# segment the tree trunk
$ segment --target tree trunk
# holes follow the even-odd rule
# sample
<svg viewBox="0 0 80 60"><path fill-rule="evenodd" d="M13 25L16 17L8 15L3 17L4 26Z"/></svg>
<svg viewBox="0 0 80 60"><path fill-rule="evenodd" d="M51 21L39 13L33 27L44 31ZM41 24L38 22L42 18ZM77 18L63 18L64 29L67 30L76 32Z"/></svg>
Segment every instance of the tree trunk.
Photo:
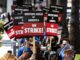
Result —
<svg viewBox="0 0 80 60"><path fill-rule="evenodd" d="M80 53L80 46L79 48L80 44L80 38L78 37L80 37L79 24L79 0L72 0L72 8L71 21L70 33L69 38L72 44L74 45L74 49L75 49L77 53Z"/></svg>

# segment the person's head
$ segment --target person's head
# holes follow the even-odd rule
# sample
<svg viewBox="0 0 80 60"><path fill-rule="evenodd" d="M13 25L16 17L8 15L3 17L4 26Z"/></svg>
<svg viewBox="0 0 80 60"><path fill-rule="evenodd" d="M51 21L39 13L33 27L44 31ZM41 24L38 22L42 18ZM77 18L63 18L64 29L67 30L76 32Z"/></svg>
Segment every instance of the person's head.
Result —
<svg viewBox="0 0 80 60"><path fill-rule="evenodd" d="M55 44L53 45L57 44L58 40L58 37L56 36L55 35L52 39L52 44Z"/></svg>
<svg viewBox="0 0 80 60"><path fill-rule="evenodd" d="M61 48L65 47L64 46L69 44L70 43L66 40L62 40Z"/></svg>
<svg viewBox="0 0 80 60"><path fill-rule="evenodd" d="M30 53L26 51L23 51L23 52L22 56L21 54L22 58L26 59L30 57Z"/></svg>
<svg viewBox="0 0 80 60"><path fill-rule="evenodd" d="M36 40L35 42L36 50L40 50L40 46L41 46ZM34 43L32 41L30 44L30 48L33 49L33 47Z"/></svg>
<svg viewBox="0 0 80 60"><path fill-rule="evenodd" d="M30 42L29 47L31 50L32 52L33 50L33 43L32 45Z"/></svg>
<svg viewBox="0 0 80 60"><path fill-rule="evenodd" d="M12 54L12 51L10 50L6 53L8 53Z"/></svg>
<svg viewBox="0 0 80 60"><path fill-rule="evenodd" d="M72 60L74 57L75 51L72 49L66 49L64 52L64 60L66 58Z"/></svg>
<svg viewBox="0 0 80 60"><path fill-rule="evenodd" d="M29 42L33 42L33 38L31 36L29 39Z"/></svg>
<svg viewBox="0 0 80 60"><path fill-rule="evenodd" d="M13 55L12 56L12 51L8 51L4 56L3 55L1 59L0 57L0 60L17 60L17 57Z"/></svg>

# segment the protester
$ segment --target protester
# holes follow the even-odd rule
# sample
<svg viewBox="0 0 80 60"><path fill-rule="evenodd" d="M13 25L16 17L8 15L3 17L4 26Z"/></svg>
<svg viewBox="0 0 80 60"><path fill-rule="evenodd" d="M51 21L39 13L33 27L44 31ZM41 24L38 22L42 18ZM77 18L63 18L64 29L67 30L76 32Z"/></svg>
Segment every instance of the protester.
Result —
<svg viewBox="0 0 80 60"><path fill-rule="evenodd" d="M46 60L53 60L53 59L57 60L57 50L59 47L57 43L58 42L58 38L59 37L55 36L50 39L48 40L50 40L50 44L47 45L49 45L47 49L49 49L45 52L45 56Z"/></svg>
<svg viewBox="0 0 80 60"><path fill-rule="evenodd" d="M1 58L0 59L1 60L17 60L17 57L11 54L13 53L10 51L9 51Z"/></svg>
<svg viewBox="0 0 80 60"><path fill-rule="evenodd" d="M66 45L62 43L62 39L59 44L59 48L60 47L57 51L57 54L58 60L62 60L62 57L59 55L61 50L63 47L63 45Z"/></svg>
<svg viewBox="0 0 80 60"><path fill-rule="evenodd" d="M57 35L56 37L55 35L52 39L51 46L50 58L49 56L50 60L57 60L57 50L60 48L58 44L57 45L58 39Z"/></svg>
<svg viewBox="0 0 80 60"><path fill-rule="evenodd" d="M67 40L63 40L61 45L61 49L59 55L60 58L61 56L60 60L64 60L64 56L65 56L64 52L68 49L72 49L73 48L69 43Z"/></svg>
<svg viewBox="0 0 80 60"><path fill-rule="evenodd" d="M72 49L68 49L64 51L64 60L74 60L75 51Z"/></svg>
<svg viewBox="0 0 80 60"><path fill-rule="evenodd" d="M35 48L33 46L33 49L35 49L35 53L34 54L34 50L32 55L32 57L31 55L30 60L45 60L42 54L41 50L41 46L35 39ZM32 45L34 44L33 42Z"/></svg>
<svg viewBox="0 0 80 60"><path fill-rule="evenodd" d="M44 59L46 60L50 59L48 58L49 56L49 51L51 50L50 47L50 38L49 38L45 41L47 41L46 44L46 50L44 51L44 55L42 55L46 58Z"/></svg>
<svg viewBox="0 0 80 60"><path fill-rule="evenodd" d="M30 58L30 53L27 51L23 51L23 54L17 59L20 60L25 60Z"/></svg>
<svg viewBox="0 0 80 60"><path fill-rule="evenodd" d="M19 60L26 59L30 58L32 54L32 51L30 47L31 45L30 46L28 39L25 43L24 41L24 46L21 46L18 51L18 56Z"/></svg>

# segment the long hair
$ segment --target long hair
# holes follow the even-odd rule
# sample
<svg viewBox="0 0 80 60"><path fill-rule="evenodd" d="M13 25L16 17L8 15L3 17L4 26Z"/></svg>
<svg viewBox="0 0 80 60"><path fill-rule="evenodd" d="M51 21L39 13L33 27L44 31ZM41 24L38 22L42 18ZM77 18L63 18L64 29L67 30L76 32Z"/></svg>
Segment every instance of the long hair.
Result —
<svg viewBox="0 0 80 60"><path fill-rule="evenodd" d="M17 57L11 54L12 53L7 53L2 57L1 56L0 60L17 60Z"/></svg>

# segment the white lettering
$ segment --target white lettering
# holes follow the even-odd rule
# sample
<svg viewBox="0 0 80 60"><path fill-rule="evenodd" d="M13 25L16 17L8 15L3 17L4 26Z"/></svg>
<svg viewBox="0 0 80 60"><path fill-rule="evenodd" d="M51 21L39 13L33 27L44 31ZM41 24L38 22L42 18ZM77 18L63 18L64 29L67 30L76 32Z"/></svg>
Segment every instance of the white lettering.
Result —
<svg viewBox="0 0 80 60"><path fill-rule="evenodd" d="M58 30L56 29L53 30L55 31L53 32L58 33Z"/></svg>
<svg viewBox="0 0 80 60"><path fill-rule="evenodd" d="M26 16L33 15L42 16L44 14L42 13L38 13L34 12L36 13L24 13L24 15L28 15Z"/></svg>
<svg viewBox="0 0 80 60"><path fill-rule="evenodd" d="M28 22L37 22L35 21L39 22L39 19L28 19Z"/></svg>
<svg viewBox="0 0 80 60"><path fill-rule="evenodd" d="M35 13L25 13L23 14L28 16L31 15L35 15Z"/></svg>
<svg viewBox="0 0 80 60"><path fill-rule="evenodd" d="M58 17L58 14L48 14L48 16L51 16Z"/></svg>
<svg viewBox="0 0 80 60"><path fill-rule="evenodd" d="M18 24L24 24L24 22L18 22Z"/></svg>
<svg viewBox="0 0 80 60"><path fill-rule="evenodd" d="M37 16L42 16L44 14L42 13L36 13Z"/></svg>
<svg viewBox="0 0 80 60"><path fill-rule="evenodd" d="M36 24L32 24L32 27L36 27Z"/></svg>
<svg viewBox="0 0 80 60"><path fill-rule="evenodd" d="M47 28L47 32L50 32L50 28Z"/></svg>
<svg viewBox="0 0 80 60"><path fill-rule="evenodd" d="M18 30L15 32L16 34L17 35L23 34L23 30Z"/></svg>
<svg viewBox="0 0 80 60"><path fill-rule="evenodd" d="M29 31L32 32L33 32L33 28L29 28Z"/></svg>
<svg viewBox="0 0 80 60"><path fill-rule="evenodd" d="M29 11L29 9L23 9L23 11Z"/></svg>
<svg viewBox="0 0 80 60"><path fill-rule="evenodd" d="M47 32L56 33L57 33L57 29L53 28L47 28Z"/></svg>
<svg viewBox="0 0 80 60"><path fill-rule="evenodd" d="M5 25L4 28L6 28L7 26L11 26L9 25L13 23L13 21L11 21L11 22Z"/></svg>
<svg viewBox="0 0 80 60"><path fill-rule="evenodd" d="M25 28L24 31L24 33L43 33L43 28Z"/></svg>
<svg viewBox="0 0 80 60"><path fill-rule="evenodd" d="M20 17L15 17L15 19L23 19L23 16L18 16Z"/></svg>
<svg viewBox="0 0 80 60"><path fill-rule="evenodd" d="M51 10L54 12L60 13L58 12L60 11L55 10Z"/></svg>
<svg viewBox="0 0 80 60"><path fill-rule="evenodd" d="M17 11L21 11L23 9L16 9L18 8L14 9Z"/></svg>
<svg viewBox="0 0 80 60"><path fill-rule="evenodd" d="M63 9L63 7L57 6L50 6L53 8L59 9Z"/></svg>

